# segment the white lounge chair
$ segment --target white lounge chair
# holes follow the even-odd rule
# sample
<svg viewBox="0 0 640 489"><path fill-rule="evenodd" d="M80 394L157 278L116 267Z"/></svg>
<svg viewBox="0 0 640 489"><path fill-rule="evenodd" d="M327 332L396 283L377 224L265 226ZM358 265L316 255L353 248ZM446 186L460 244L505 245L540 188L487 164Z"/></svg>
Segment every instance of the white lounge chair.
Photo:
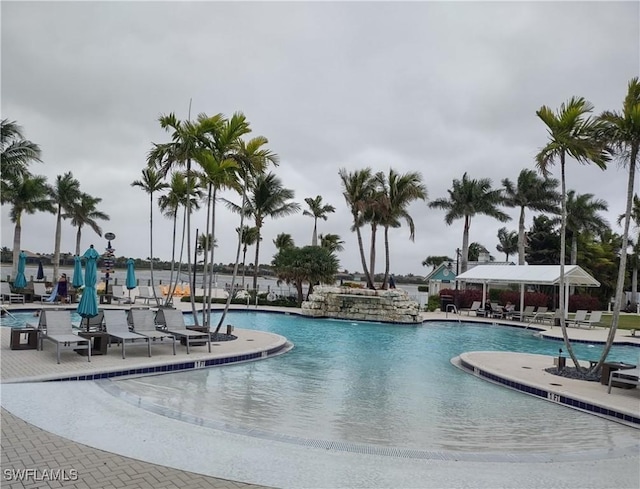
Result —
<svg viewBox="0 0 640 489"><path fill-rule="evenodd" d="M577 327L580 327L582 323L583 323L587 320L586 319L588 312L587 310L577 310L575 316L567 322L567 324L571 324Z"/></svg>
<svg viewBox="0 0 640 489"><path fill-rule="evenodd" d="M611 371L609 380L608 385L608 392L610 395L613 382L621 383L638 386L640 385L640 368L637 367L633 369L623 369L619 370Z"/></svg>
<svg viewBox="0 0 640 489"><path fill-rule="evenodd" d="M25 296L22 294L13 293L11 290L11 285L7 282L1 282L0 289L1 294L0 299L3 303L5 299L10 303L25 303Z"/></svg>
<svg viewBox="0 0 640 489"><path fill-rule="evenodd" d="M41 282L34 282L33 284L34 292L33 297L35 301L36 296L42 304L47 298L51 295L47 293L45 284Z"/></svg>
<svg viewBox="0 0 640 489"><path fill-rule="evenodd" d="M91 339L83 338L74 334L71 319L71 314L69 310L41 310L39 326L40 332L40 350L43 350L43 341L47 340L56 344L56 351L57 363L60 364L60 348L70 348L74 350L82 349L86 349L88 353L87 356L89 363L91 360Z"/></svg>
<svg viewBox="0 0 640 489"><path fill-rule="evenodd" d="M584 325L590 327L588 328L592 328L601 323L602 315L602 311L593 311L589 316L589 317L583 320L580 320L578 325L580 326Z"/></svg>
<svg viewBox="0 0 640 489"><path fill-rule="evenodd" d="M190 346L193 341L199 344L204 340L208 346L208 351L211 352L211 345L210 334L206 332L202 332L187 328L184 322L184 317L181 311L174 309L159 309L156 315L156 323L162 327L164 327L166 332L175 336L176 338L183 339L187 348L187 354L190 354Z"/></svg>
<svg viewBox="0 0 640 489"><path fill-rule="evenodd" d="M126 359L125 346L127 341L135 342L136 340L145 341L147 345L148 352L148 356L151 357L150 337L136 333L130 331L125 311L119 310L104 310L105 327L106 333L112 338L116 339L121 346L122 358Z"/></svg>
<svg viewBox="0 0 640 489"><path fill-rule="evenodd" d="M123 300L126 304L129 301L128 292L122 285L113 285L111 289L112 291L112 300L118 302L119 305ZM127 293L125 296L125 292Z"/></svg>
<svg viewBox="0 0 640 489"><path fill-rule="evenodd" d="M155 323L154 313L149 309L131 308L127 314L127 321L129 325L133 327L133 331L138 334L149 337L150 339L154 341L158 340L162 342L166 339L171 340L173 348L173 354L176 354L175 336L163 331L159 331Z"/></svg>
<svg viewBox="0 0 640 489"><path fill-rule="evenodd" d="M146 305L151 301L155 302L154 293L155 288L155 295L161 302L163 298L163 293L159 287L143 286L138 287L139 290L138 295L136 295L133 302L137 302L138 299L142 299Z"/></svg>
<svg viewBox="0 0 640 489"><path fill-rule="evenodd" d="M535 306L525 306L524 312L516 311L511 315L514 320L525 321L534 316Z"/></svg>
<svg viewBox="0 0 640 489"><path fill-rule="evenodd" d="M468 308L463 308L459 311L461 312L466 311L468 316L469 316L471 311L476 312L476 310L480 308L481 302L479 301L473 301L472 305Z"/></svg>

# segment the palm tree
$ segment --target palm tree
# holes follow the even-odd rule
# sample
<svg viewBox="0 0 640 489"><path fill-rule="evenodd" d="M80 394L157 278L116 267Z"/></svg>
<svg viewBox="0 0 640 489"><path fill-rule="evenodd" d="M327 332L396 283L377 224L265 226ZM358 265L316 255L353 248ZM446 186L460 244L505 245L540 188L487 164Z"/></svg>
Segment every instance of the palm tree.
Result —
<svg viewBox="0 0 640 489"><path fill-rule="evenodd" d="M50 187L50 195L53 203L56 208L56 224L53 265L54 263L53 276L58 277L60 257L61 231L63 216L71 214L75 206L79 203L82 193L79 187L80 185L78 180L74 178L71 172L68 172L63 175L57 175L55 184Z"/></svg>
<svg viewBox="0 0 640 489"><path fill-rule="evenodd" d="M510 255L518 252L519 246L519 236L517 232L513 231L509 232L506 227L503 227L498 230L497 236L500 243L496 247L497 251L505 254L505 261L509 262L509 257Z"/></svg>
<svg viewBox="0 0 640 489"><path fill-rule="evenodd" d="M4 194L8 189L10 181L19 177L24 177L29 175L29 165L32 161L36 161L40 162L41 151L38 145L30 141L25 139L21 127L14 121L3 119L0 123L0 169L1 183L0 194Z"/></svg>
<svg viewBox="0 0 640 489"><path fill-rule="evenodd" d="M401 226L400 220L404 220L409 228L410 233L409 238L413 243L415 236L415 227L413 219L406 208L415 201L427 199L427 188L422 182L422 175L418 172L411 172L401 175L390 168L388 177L380 172L375 175L382 192L384 205L380 209L381 221L384 229L385 251L385 271L382 288L386 289L389 276L390 262L389 241L388 234L390 226L396 228Z"/></svg>
<svg viewBox="0 0 640 489"><path fill-rule="evenodd" d="M257 289L257 282L259 267L259 255L261 236L261 230L264 223L265 219L284 217L297 213L300 209L300 205L289 200L294 198L294 191L283 186L281 181L274 173L266 173L268 174L258 175L251 186L249 197L246 203L245 213L254 218L254 224L258 231L258 238L256 242L253 281L253 290Z"/></svg>
<svg viewBox="0 0 640 489"><path fill-rule="evenodd" d="M154 280L153 267L154 256L153 253L153 194L163 190L169 186L162 181L162 177L159 172L152 168L146 168L142 170L142 179L133 181L130 186L139 187L147 193L149 194L150 204L150 230L149 234L150 240L150 274L152 286L155 284ZM153 293L156 303L159 307L159 299L156 294L155 287L152 287Z"/></svg>
<svg viewBox="0 0 640 489"><path fill-rule="evenodd" d="M629 238L629 245L631 245L634 253L629 257L632 265L632 276L631 289L632 295L631 302L632 310L637 310L637 301L636 299L638 291L638 266L640 257L638 253L640 246L640 199L636 193L633 198L633 202L631 210L631 221L633 221L635 229L635 236L633 239ZM624 221L627 214L621 214L618 218L617 222L620 226Z"/></svg>
<svg viewBox="0 0 640 489"><path fill-rule="evenodd" d="M277 250L281 250L281 249L294 247L295 245L292 235L288 233L279 233L273 241L274 245L276 246ZM254 229L256 228L251 228Z"/></svg>
<svg viewBox="0 0 640 489"><path fill-rule="evenodd" d="M331 253L340 252L344 250L344 242L339 235L335 234L326 234L324 235L320 234L319 237L320 242L320 246L328 249Z"/></svg>
<svg viewBox="0 0 640 489"><path fill-rule="evenodd" d="M329 204L325 205L322 204L322 197L318 195L314 198L309 197L304 199L309 207L309 210L304 210L303 215L312 217L314 220L314 225L312 237L312 246L318 246L317 231L317 220L319 219L327 220L327 214L335 212L335 207Z"/></svg>
<svg viewBox="0 0 640 489"><path fill-rule="evenodd" d="M244 219L248 209L248 193L249 189L260 175L263 175L269 164L273 164L277 166L279 160L278 155L269 150L264 147L268 142L267 138L262 136L258 136L245 143L243 140L239 140L237 149L230 154L230 158L238 164L237 176L241 197L241 205L237 206L224 198L227 207L240 214L240 230L244 230ZM234 290L237 275L242 244L242 236L240 232L237 243L236 254L232 277L231 290ZM223 324L229 309L233 294L229 294L226 301L224 310L220 318L217 326L215 332L218 333ZM257 242L261 239L259 236Z"/></svg>
<svg viewBox="0 0 640 489"><path fill-rule="evenodd" d="M232 159L232 155L236 153L241 143L240 138L251 131L248 122L243 114L238 112L229 119L225 119L219 128L212 132L211 145L197 155L196 159L202 170L202 176L203 186L208 188L207 201L207 222L206 233L210 232L215 240L216 234L216 207L218 190L231 189L241 192L237 172L239 168L237 162ZM213 267L211 267L207 284L204 288L205 294L206 313L203 318L205 327L210 328L210 315L212 299L213 277ZM205 277L209 261L213 265L215 258L215 249L211 249L209 260L205 257L204 261Z"/></svg>
<svg viewBox="0 0 640 489"><path fill-rule="evenodd" d="M166 176L175 167L186 167L187 182L191 182L192 172L192 160L204 150L212 146L211 137L219 132L224 122L223 114L219 114L210 117L205 114L199 114L196 121L181 121L173 114L159 116L159 122L162 128L171 133L171 143L155 144L148 155L148 166L160 169L161 175ZM191 201L188 199L186 215L187 263L190 277L192 272L191 259ZM191 290L192 313L197 319L194 297L195 290Z"/></svg>
<svg viewBox="0 0 640 489"><path fill-rule="evenodd" d="M22 219L23 214L33 214L36 212L48 212L55 213L55 209L50 198L49 187L46 182L46 177L42 176L33 176L26 174L17 176L8 180L6 189L2 191L0 199L2 204L9 204L11 208L9 213L10 219L15 225L14 229L13 248L13 277L17 272L18 256L21 249L21 241Z"/></svg>
<svg viewBox="0 0 640 489"><path fill-rule="evenodd" d="M103 199L84 193L82 193L79 200L73 206L70 212L62 216L64 218L70 218L72 226L77 227L75 253L78 257L80 255L81 235L82 227L86 225L90 226L98 236L102 237L102 230L96 220L111 220L108 215L96 209L96 207Z"/></svg>
<svg viewBox="0 0 640 489"><path fill-rule="evenodd" d="M452 258L442 255L444 256L429 256L424 260L421 262L422 266L431 266L433 270L441 264L441 263L446 262L452 262L453 260Z"/></svg>
<svg viewBox="0 0 640 489"><path fill-rule="evenodd" d="M595 163L600 168L605 169L608 158L601 143L595 136L600 125L589 116L593 109L592 105L583 98L579 97L572 97L568 102L561 105L560 109L555 112L547 106L542 106L536 113L548 129L549 140L546 146L540 150L536 157L536 164L546 178L549 173L549 167L559 160L561 175L561 234L560 255L559 307L563 312L560 318L561 327L566 348L576 368L582 371L575 355L567 334L565 318L565 279L564 275L566 251L566 189L565 166L567 154L581 164Z"/></svg>
<svg viewBox="0 0 640 489"><path fill-rule="evenodd" d="M464 219L463 241L460 272L463 273L467 270L469 257L469 231L472 217L479 214L489 216L497 219L501 222L507 222L511 218L506 214L498 209L498 205L502 204L504 199L501 190L495 190L491 188L491 180L486 178L477 180L468 178L466 171L461 180L454 179L452 188L448 190L449 198L437 199L430 203L430 207L446 210L445 221L449 226L457 219Z"/></svg>
<svg viewBox="0 0 640 489"><path fill-rule="evenodd" d="M571 244L570 263L573 265L577 264L577 254L578 236L584 233L597 234L608 228L609 224L606 219L599 215L597 211L608 211L608 205L605 200L595 199L593 194L576 194L574 190L567 191L566 202L566 230L571 234Z"/></svg>
<svg viewBox="0 0 640 489"><path fill-rule="evenodd" d="M610 145L615 156L623 161L629 172L623 237L612 322L606 344L597 367L605 360L613 342L618 325L623 293L630 222L632 215L632 202L638 153L640 149L640 78L636 77L630 80L621 112L603 112L599 118L603 125L603 136Z"/></svg>
<svg viewBox="0 0 640 489"><path fill-rule="evenodd" d="M353 223L351 230L356 232L362 265L367 282L367 287L371 289L375 289L373 278L367 266L364 251L362 236L360 230L364 221L363 217L375 189L375 185L370 168L349 172L343 167L339 172L343 190L343 195L352 215Z"/></svg>
<svg viewBox="0 0 640 489"><path fill-rule="evenodd" d="M242 262L242 288L244 289L245 285L246 267L246 256L249 246L255 245L259 237L258 229L254 227L244 225L242 229L240 228L235 228L241 241L243 246L242 251L243 255Z"/></svg>
<svg viewBox="0 0 640 489"><path fill-rule="evenodd" d="M559 213L558 204L560 196L556 189L559 183L556 179L544 178L540 178L534 170L524 169L520 172L516 184L505 178L501 181L504 188L504 205L508 207L520 208L518 235L518 265L525 265L525 248L526 244L525 225L525 209L550 213Z"/></svg>

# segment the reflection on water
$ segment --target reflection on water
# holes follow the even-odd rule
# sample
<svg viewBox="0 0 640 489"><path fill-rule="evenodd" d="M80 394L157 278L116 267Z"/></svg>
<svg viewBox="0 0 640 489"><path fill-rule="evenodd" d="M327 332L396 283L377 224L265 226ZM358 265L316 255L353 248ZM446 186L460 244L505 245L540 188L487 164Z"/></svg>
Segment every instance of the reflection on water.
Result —
<svg viewBox="0 0 640 489"><path fill-rule="evenodd" d="M496 386L459 371L450 364L449 359L468 350L508 350L555 355L559 342L536 338L532 332L492 326L433 324L415 327L301 319L294 316L253 313L232 313L229 321L236 326L271 331L284 335L297 346L285 355L261 362L129 380L117 381L119 387L150 402L202 418L273 433L300 437L426 450L559 452L565 450L583 450L587 447L618 448L638 445L637 430ZM638 350L631 347L615 347L611 359L637 362ZM588 345L575 345L579 358L590 358L598 354Z"/></svg>

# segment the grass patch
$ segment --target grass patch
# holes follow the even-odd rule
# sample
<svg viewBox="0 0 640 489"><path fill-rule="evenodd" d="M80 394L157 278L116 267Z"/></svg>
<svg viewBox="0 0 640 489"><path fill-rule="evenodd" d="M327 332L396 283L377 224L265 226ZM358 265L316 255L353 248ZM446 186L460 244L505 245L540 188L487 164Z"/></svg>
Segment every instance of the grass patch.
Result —
<svg viewBox="0 0 640 489"><path fill-rule="evenodd" d="M640 315L634 314L620 314L618 328L619 329L629 330L634 329L640 329ZM610 327L613 316L612 314L603 314L602 319L602 325L605 327Z"/></svg>

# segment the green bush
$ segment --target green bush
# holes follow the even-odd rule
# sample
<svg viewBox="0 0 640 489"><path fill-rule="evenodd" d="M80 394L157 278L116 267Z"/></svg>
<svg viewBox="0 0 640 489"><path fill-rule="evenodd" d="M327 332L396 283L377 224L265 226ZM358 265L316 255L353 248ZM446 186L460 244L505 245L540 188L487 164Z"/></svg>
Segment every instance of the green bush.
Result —
<svg viewBox="0 0 640 489"><path fill-rule="evenodd" d="M427 311L432 312L436 310L436 309L440 307L440 296L438 295L432 295L428 297L428 302L426 305L426 309Z"/></svg>

